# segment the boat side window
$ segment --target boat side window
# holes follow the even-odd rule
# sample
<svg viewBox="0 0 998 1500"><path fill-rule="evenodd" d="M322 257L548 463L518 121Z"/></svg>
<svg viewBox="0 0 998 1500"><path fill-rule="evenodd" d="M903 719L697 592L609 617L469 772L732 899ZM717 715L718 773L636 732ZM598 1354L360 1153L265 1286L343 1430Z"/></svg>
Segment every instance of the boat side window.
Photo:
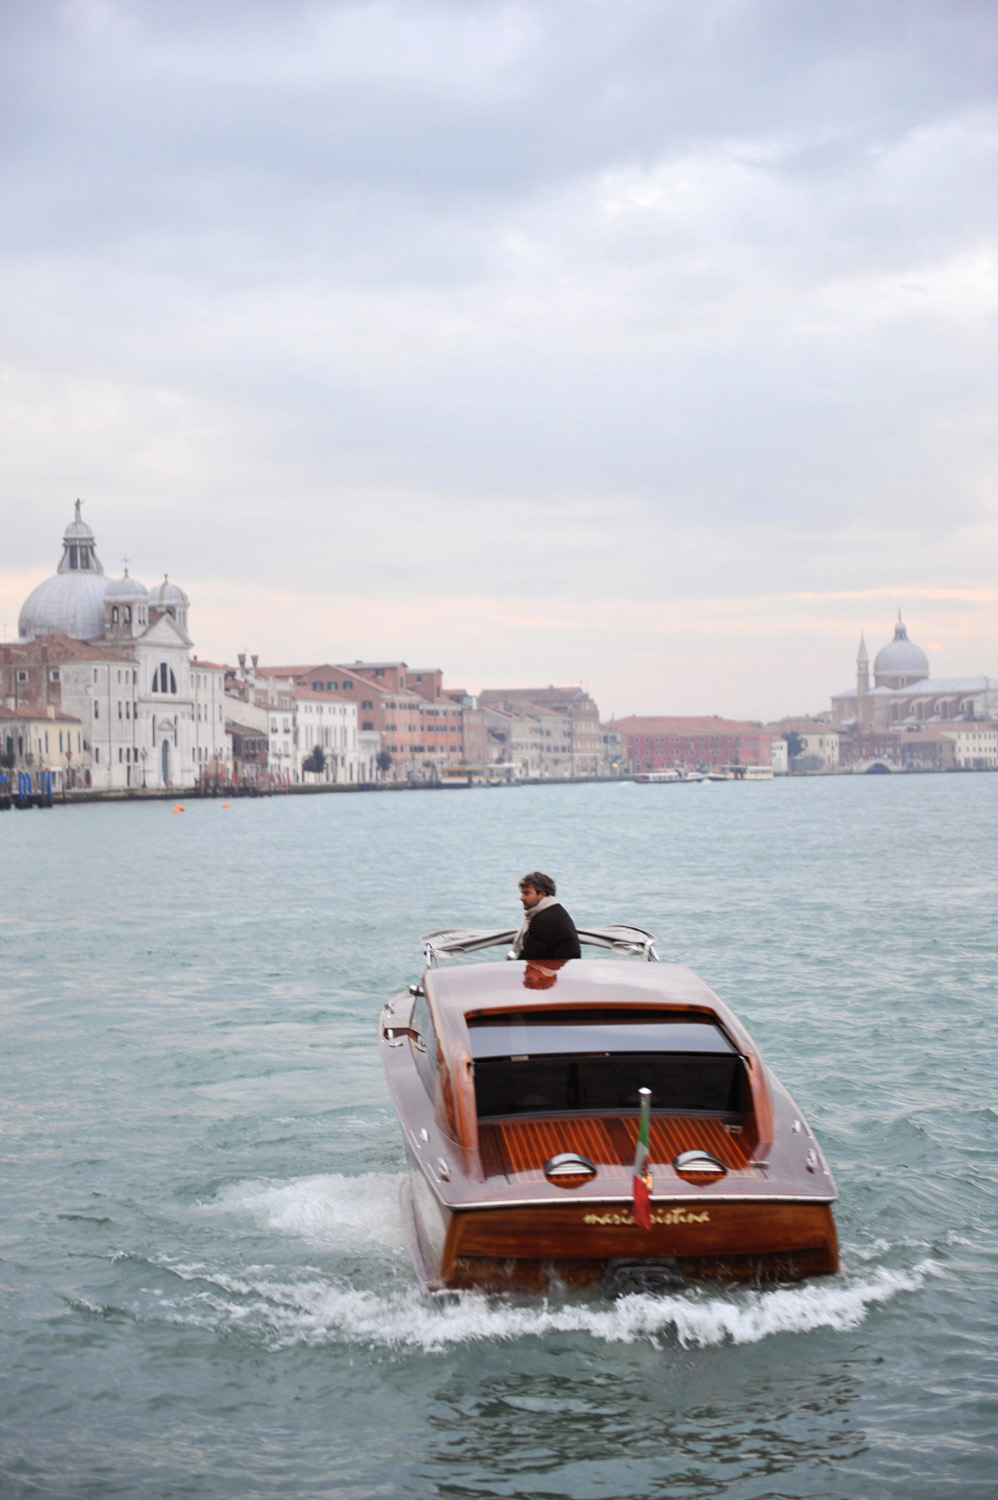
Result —
<svg viewBox="0 0 998 1500"><path fill-rule="evenodd" d="M424 994L416 998L410 1022L410 1035L416 1069L427 1092L433 1097L435 1092L437 1064L437 1040L428 1002Z"/></svg>

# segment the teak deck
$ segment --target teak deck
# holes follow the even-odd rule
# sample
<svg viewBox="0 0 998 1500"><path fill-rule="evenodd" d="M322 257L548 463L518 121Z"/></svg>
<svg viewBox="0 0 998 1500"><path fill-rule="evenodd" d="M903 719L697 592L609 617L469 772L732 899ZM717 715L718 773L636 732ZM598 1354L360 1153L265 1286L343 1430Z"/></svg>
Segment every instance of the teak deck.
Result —
<svg viewBox="0 0 998 1500"><path fill-rule="evenodd" d="M495 1122L479 1125L479 1148L485 1177L539 1183L545 1182L544 1163L559 1152L578 1151L600 1167L600 1181L608 1186L623 1184L630 1181L638 1124L635 1116L578 1117ZM728 1179L754 1175L754 1169L747 1166L750 1143L742 1133L733 1134L721 1120L685 1116L655 1117L650 1122L650 1152L652 1171L660 1191L665 1191L665 1178L677 1179L671 1164L680 1153L699 1148L718 1158L728 1170Z"/></svg>

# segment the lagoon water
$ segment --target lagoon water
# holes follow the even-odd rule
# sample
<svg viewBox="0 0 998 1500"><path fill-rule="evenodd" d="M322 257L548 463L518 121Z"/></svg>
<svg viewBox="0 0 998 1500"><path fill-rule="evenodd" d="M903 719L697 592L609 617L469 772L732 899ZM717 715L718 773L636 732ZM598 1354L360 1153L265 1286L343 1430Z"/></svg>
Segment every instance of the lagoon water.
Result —
<svg viewBox="0 0 998 1500"><path fill-rule="evenodd" d="M983 1500L995 1494L998 1075L995 1043L998 775L945 775L690 786L583 785L197 803L88 806L1 815L0 1016L3 1038L3 1212L0 1245L0 1496L310 1500L314 1497L570 1497L579 1500L801 1497ZM397 1201L403 1149L375 1050L380 1002L419 973L418 934L443 925L515 922L517 876L535 866L552 870L577 921L630 921L658 932L661 956L689 962L730 1002L807 1115L838 1178L842 1271L835 1277L772 1290L690 1287L664 1295L428 1298L418 1291L404 1245Z"/></svg>

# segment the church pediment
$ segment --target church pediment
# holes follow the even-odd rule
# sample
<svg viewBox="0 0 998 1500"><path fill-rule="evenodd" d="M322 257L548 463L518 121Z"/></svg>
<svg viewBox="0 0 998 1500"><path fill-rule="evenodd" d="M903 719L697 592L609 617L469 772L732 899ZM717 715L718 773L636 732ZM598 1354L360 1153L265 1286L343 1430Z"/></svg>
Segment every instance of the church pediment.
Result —
<svg viewBox="0 0 998 1500"><path fill-rule="evenodd" d="M189 649L193 644L192 640L170 615L166 614L156 619L140 637L143 644L178 647Z"/></svg>

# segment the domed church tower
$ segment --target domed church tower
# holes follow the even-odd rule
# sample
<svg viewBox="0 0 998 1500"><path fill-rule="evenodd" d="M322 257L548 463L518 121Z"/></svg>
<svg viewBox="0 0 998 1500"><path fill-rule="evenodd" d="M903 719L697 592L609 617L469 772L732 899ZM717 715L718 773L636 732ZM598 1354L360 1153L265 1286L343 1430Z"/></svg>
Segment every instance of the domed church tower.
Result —
<svg viewBox="0 0 998 1500"><path fill-rule="evenodd" d="M104 599L105 621L105 635L115 639L135 639L144 633L149 624L148 613L149 597L147 589L141 582L130 577L126 565L123 579L108 582Z"/></svg>
<svg viewBox="0 0 998 1500"><path fill-rule="evenodd" d="M893 640L878 652L874 662L875 686L892 689L903 688L929 677L929 661L924 651L908 639L907 631L899 609Z"/></svg>
<svg viewBox="0 0 998 1500"><path fill-rule="evenodd" d="M66 530L63 540L63 555L55 575L37 586L26 599L19 616L18 629L21 640L29 640L48 635L63 635L84 641L100 637L105 631L104 598L108 583L96 552L94 533L81 517L81 500L75 501L75 517Z"/></svg>

